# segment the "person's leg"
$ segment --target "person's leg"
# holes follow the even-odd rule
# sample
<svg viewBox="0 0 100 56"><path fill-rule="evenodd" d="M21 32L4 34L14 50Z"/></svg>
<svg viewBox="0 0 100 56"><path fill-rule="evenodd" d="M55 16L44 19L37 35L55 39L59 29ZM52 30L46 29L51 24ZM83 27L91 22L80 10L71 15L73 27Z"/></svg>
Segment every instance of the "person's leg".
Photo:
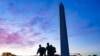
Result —
<svg viewBox="0 0 100 56"><path fill-rule="evenodd" d="M43 56L43 54L40 54L40 56Z"/></svg>
<svg viewBox="0 0 100 56"><path fill-rule="evenodd" d="M40 55L43 56L43 53Z"/></svg>
<svg viewBox="0 0 100 56"><path fill-rule="evenodd" d="M44 53L44 56L46 56L46 53Z"/></svg>

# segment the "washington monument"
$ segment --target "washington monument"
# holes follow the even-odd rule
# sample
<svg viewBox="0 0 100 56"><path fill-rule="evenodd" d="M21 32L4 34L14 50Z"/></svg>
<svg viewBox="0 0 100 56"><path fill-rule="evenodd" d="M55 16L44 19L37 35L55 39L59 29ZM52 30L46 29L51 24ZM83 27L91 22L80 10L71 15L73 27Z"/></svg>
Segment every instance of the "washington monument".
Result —
<svg viewBox="0 0 100 56"><path fill-rule="evenodd" d="M67 31L66 22L65 16L64 7L62 3L61 2L59 6L59 10L60 22L60 33L61 45L61 56L69 56L69 52L68 41Z"/></svg>

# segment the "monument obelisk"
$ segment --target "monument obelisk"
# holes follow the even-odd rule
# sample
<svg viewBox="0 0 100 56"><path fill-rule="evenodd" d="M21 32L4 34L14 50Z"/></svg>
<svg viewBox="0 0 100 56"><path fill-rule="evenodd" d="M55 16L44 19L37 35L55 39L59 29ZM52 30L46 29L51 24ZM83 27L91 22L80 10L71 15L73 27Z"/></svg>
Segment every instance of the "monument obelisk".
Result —
<svg viewBox="0 0 100 56"><path fill-rule="evenodd" d="M67 30L66 23L65 14L64 7L62 3L61 2L59 6L59 10L60 22L60 34L61 46L61 56L69 56L69 52L68 39Z"/></svg>

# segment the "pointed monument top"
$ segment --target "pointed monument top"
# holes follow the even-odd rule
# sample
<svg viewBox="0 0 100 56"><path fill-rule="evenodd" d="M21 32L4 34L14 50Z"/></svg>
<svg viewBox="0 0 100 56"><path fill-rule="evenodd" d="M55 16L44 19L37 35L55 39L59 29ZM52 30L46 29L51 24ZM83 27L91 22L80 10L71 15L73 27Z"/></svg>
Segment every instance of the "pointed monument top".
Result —
<svg viewBox="0 0 100 56"><path fill-rule="evenodd" d="M64 7L63 3L61 2L59 6L62 7Z"/></svg>
<svg viewBox="0 0 100 56"><path fill-rule="evenodd" d="M64 6L63 4L62 1L59 5L60 10L62 8L63 10Z"/></svg>
<svg viewBox="0 0 100 56"><path fill-rule="evenodd" d="M61 1L60 6L63 6L63 3Z"/></svg>

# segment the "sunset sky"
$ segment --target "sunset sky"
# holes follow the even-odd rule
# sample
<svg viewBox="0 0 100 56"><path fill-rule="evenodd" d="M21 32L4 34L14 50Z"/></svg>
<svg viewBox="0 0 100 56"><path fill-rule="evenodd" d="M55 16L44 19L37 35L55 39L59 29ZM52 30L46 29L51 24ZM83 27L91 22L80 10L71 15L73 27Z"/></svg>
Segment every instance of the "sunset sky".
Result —
<svg viewBox="0 0 100 56"><path fill-rule="evenodd" d="M65 8L66 18L68 34L69 44L69 48L71 53L80 53L83 55L92 54L96 54L100 55L99 53L100 51L100 21L100 13L99 0L61 0L63 1L59 0L0 0L0 54L3 52L11 52L15 54L22 55L32 55L36 54L37 49L39 44L42 44L42 46L46 47L46 43L48 42L54 46L55 46L57 50L57 54L60 54L60 43L59 26L59 5L61 1L63 3Z"/></svg>

